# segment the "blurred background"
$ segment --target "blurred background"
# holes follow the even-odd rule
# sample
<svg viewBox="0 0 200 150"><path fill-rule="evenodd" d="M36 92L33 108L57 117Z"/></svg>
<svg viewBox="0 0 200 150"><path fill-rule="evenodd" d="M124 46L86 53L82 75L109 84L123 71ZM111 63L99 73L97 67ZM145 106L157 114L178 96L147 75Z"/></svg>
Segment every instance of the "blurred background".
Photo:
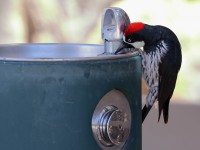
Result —
<svg viewBox="0 0 200 150"><path fill-rule="evenodd" d="M0 44L17 43L79 43L102 44L101 35L101 19L104 8L109 7L119 7L125 10L129 16L132 22L139 21L154 25L163 25L168 27L176 33L182 46L183 60L181 69L179 75L176 88L171 102L169 123L167 125L163 125L162 120L158 125L157 120L157 110L155 109L151 111L149 116L145 121L143 127L143 149L153 150L154 149L160 149L165 150L170 149L181 149L183 150L194 149L195 144L199 146L198 144L200 137L200 130L197 128L200 127L200 118L198 117L200 114L200 58L199 54L200 46L200 20L199 22L200 15L199 11L200 7L200 0L148 0L150 1L142 0L135 1L131 0L53 0L49 1L45 0L0 0ZM145 95L146 90L143 84L143 95Z"/></svg>

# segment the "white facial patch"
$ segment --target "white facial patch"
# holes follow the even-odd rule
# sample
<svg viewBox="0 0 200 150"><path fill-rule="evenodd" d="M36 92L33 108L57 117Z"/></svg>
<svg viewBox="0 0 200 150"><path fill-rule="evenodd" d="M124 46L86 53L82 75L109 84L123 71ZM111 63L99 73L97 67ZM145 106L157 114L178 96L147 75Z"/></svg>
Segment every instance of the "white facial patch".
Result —
<svg viewBox="0 0 200 150"><path fill-rule="evenodd" d="M125 37L123 35L123 41L126 43L131 45L136 48L140 48L145 46L145 42L143 41L139 41L131 43L130 43L126 41L125 42Z"/></svg>
<svg viewBox="0 0 200 150"><path fill-rule="evenodd" d="M129 43L136 48L139 48L144 47L145 44L144 41L137 41L139 42Z"/></svg>

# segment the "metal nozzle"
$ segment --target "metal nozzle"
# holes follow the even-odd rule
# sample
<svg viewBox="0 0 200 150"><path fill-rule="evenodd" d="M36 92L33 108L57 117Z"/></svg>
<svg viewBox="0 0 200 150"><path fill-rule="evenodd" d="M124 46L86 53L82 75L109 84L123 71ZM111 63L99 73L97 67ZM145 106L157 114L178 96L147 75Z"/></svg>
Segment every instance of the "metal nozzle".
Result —
<svg viewBox="0 0 200 150"><path fill-rule="evenodd" d="M102 21L102 38L104 41L105 49L105 53L115 53L116 50L122 45L123 39L122 40L124 31L129 24L130 24L130 20L128 16L124 10L120 8L115 7L111 7L105 9Z"/></svg>

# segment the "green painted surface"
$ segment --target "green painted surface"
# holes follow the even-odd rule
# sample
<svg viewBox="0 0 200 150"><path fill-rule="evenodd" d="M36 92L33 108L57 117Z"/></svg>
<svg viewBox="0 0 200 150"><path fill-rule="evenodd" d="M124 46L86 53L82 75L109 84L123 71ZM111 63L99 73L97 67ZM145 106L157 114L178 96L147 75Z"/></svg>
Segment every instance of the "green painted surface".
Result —
<svg viewBox="0 0 200 150"><path fill-rule="evenodd" d="M2 150L85 150L98 150L99 148L93 137L91 126L91 121L94 110L100 99L108 92L113 89L121 90L126 96L130 104L132 115L132 127L130 137L123 149L141 150L141 59L139 55L125 59L105 60L96 61L64 62L0 62L0 148Z"/></svg>

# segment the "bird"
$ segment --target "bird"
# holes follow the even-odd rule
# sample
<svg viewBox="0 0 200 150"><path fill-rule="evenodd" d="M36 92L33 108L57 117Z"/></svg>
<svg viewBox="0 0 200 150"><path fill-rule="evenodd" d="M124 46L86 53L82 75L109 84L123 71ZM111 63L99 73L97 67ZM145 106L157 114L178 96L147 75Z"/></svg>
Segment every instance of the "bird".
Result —
<svg viewBox="0 0 200 150"><path fill-rule="evenodd" d="M147 89L146 102L142 110L142 124L151 109L153 105L157 100L158 104L158 123L160 119L162 113L165 125L168 123L169 109L169 104L175 88L178 75L179 71L181 67L182 59L181 45L176 34L172 30L167 27L160 25L151 25L141 22L134 22L129 24L125 30L123 34L123 43L121 47L116 50L115 54L117 54L125 48L129 48L132 47L139 50L142 58L141 64L142 68L142 76L145 82Z"/></svg>

